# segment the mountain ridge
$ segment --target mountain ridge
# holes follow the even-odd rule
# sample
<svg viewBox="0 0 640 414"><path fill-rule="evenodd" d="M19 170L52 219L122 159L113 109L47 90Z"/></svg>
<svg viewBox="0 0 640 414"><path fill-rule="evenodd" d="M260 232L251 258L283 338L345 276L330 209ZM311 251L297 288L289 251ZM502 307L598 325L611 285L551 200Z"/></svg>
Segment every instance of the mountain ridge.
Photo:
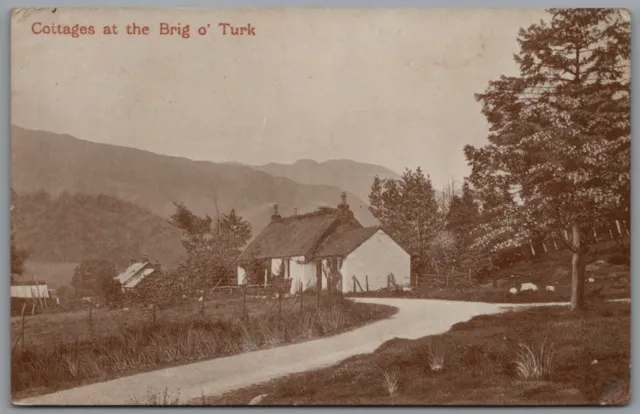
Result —
<svg viewBox="0 0 640 414"><path fill-rule="evenodd" d="M260 232L269 222L274 204L278 204L282 215L292 214L294 209L301 213L313 211L320 206L336 206L340 201L340 194L343 190L348 192L348 201L357 218L365 225L374 225L378 222L371 214L365 201L345 188L324 184L302 184L288 177L275 176L245 164L224 164L190 159L183 157L157 154L146 150L84 140L68 135L39 130L31 130L13 125L11 129L11 163L12 187L16 192L27 193L45 190L55 198L64 192L92 195L107 194L135 204L167 219L175 209L174 202L182 202L197 214L214 216L234 208L252 223L254 235Z"/></svg>

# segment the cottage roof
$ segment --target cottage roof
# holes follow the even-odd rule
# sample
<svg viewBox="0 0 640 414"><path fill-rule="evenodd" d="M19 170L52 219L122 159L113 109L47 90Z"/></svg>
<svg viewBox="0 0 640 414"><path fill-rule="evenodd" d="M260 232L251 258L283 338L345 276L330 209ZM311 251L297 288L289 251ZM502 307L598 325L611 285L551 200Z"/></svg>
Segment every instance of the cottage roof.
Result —
<svg viewBox="0 0 640 414"><path fill-rule="evenodd" d="M140 262L131 264L127 269L114 278L123 285L129 281L133 277L150 263L146 261Z"/></svg>
<svg viewBox="0 0 640 414"><path fill-rule="evenodd" d="M10 288L11 298L50 298L49 291L46 284L39 283L39 284L32 283L28 285L20 284L12 284Z"/></svg>
<svg viewBox="0 0 640 414"><path fill-rule="evenodd" d="M152 268L146 268L138 273L123 284L124 289L125 288L133 288L141 282L146 277L150 275L155 272L156 268L150 267Z"/></svg>
<svg viewBox="0 0 640 414"><path fill-rule="evenodd" d="M339 222L340 212L334 209L326 209L307 214L279 218L271 222L265 229L244 251L240 256L239 261L270 258L277 258L309 255L327 233Z"/></svg>
<svg viewBox="0 0 640 414"><path fill-rule="evenodd" d="M375 234L379 229L379 227L375 226L373 227L355 228L339 228L322 242L314 253L314 257L318 258L334 256L346 256Z"/></svg>

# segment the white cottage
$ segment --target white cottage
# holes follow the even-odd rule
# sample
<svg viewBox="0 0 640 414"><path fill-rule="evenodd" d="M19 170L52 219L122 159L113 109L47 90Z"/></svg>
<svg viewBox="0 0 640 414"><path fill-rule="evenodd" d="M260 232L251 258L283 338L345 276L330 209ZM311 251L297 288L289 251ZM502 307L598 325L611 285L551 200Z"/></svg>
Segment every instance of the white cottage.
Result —
<svg viewBox="0 0 640 414"><path fill-rule="evenodd" d="M245 250L239 258L238 273L238 284L246 283L246 272L257 262L262 264L260 277L265 284L274 278L281 278L290 282L290 293L320 287L334 291L348 292L353 289L355 278L358 289L373 291L388 287L388 277L392 273L394 283L400 286L410 286L410 255L386 233L378 227L363 227L355 218L346 201L346 194L342 193L342 201L337 208L322 208L312 213L285 217L279 216L276 205L271 222L265 229Z"/></svg>

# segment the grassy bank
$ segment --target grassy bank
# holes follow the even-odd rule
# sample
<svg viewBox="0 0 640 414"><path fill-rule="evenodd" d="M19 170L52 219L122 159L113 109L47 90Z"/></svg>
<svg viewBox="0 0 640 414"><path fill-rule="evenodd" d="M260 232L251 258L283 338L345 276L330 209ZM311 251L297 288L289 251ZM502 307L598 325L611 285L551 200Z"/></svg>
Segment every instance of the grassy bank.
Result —
<svg viewBox="0 0 640 414"><path fill-rule="evenodd" d="M413 340L392 339L371 354L352 357L330 368L292 376L205 400L205 404L218 405L246 404L257 395L268 394L261 403L267 405L397 404L402 405L548 405L625 404L629 398L630 364L630 304L597 302L584 312L573 313L564 307L543 307L479 317L456 325L446 334Z"/></svg>
<svg viewBox="0 0 640 414"><path fill-rule="evenodd" d="M357 303L337 297L324 297L319 307L310 306L296 312L283 312L281 317L276 314L260 314L244 318L224 319L217 317L199 318L188 321L175 321L158 324L137 324L132 327L126 327L111 335L79 340L50 347L29 347L15 350L12 356L12 396L14 400L89 383L161 368L243 352L330 335L390 316L397 310L390 307Z"/></svg>

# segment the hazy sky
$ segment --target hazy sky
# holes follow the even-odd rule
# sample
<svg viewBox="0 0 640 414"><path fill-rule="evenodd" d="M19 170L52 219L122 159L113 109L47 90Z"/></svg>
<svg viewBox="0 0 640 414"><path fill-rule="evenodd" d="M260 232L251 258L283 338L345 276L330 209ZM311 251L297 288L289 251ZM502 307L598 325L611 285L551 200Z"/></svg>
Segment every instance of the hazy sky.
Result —
<svg viewBox="0 0 640 414"><path fill-rule="evenodd" d="M271 162L290 163L303 157L318 160L344 158L383 165L396 171L421 166L439 187L451 178L459 179L468 173L462 150L465 144L479 145L486 141L487 125L473 94L484 90L488 82L504 74L517 74L512 56L518 49L516 39L518 29L543 19L543 10L511 9L374 9L206 10L58 10L55 14L45 10L14 16L12 27L12 124L70 134L83 139L133 147L200 160L235 161L256 165ZM34 35L31 31L33 22L94 25L97 32L94 36ZM255 27L256 36L221 36L220 21ZM192 26L189 39L159 35L160 22ZM124 27L131 22L150 26L149 36L126 36ZM119 35L102 35L103 25L118 24ZM208 35L199 36L195 30L203 24L211 24Z"/></svg>

